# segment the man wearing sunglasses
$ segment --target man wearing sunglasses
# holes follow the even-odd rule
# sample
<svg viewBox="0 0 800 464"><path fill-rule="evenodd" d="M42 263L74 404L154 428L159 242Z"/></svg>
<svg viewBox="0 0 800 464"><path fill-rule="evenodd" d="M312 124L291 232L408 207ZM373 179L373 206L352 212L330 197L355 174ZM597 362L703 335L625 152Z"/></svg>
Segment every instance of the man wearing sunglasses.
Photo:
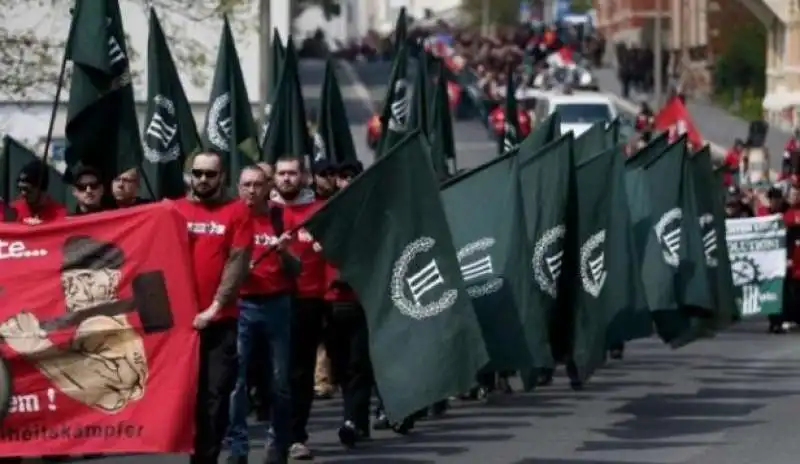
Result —
<svg viewBox="0 0 800 464"><path fill-rule="evenodd" d="M49 222L62 218L66 216L66 209L50 197L47 192L49 180L48 166L41 161L32 161L24 166L20 171L17 178L17 188L19 195L17 199L10 203L11 214L16 222L33 225Z"/></svg>
<svg viewBox="0 0 800 464"><path fill-rule="evenodd" d="M242 201L225 196L225 174L220 154L207 152L196 154L191 161L190 191L186 197L175 201L175 205L185 218L190 239L193 274L199 307L193 324L200 333L200 376L198 380L195 449L190 462L194 464L217 464L227 427L230 395L236 380L237 368L237 326L238 312L236 301L240 286L248 274L254 234L250 212Z"/></svg>
<svg viewBox="0 0 800 464"><path fill-rule="evenodd" d="M81 166L74 171L73 176L72 193L76 201L76 208L72 215L84 215L103 211L104 209L102 200L105 193L105 189L102 183L99 171L89 166Z"/></svg>
<svg viewBox="0 0 800 464"><path fill-rule="evenodd" d="M132 168L120 174L112 181L111 188L115 203L118 208L130 207L148 203L149 201L138 196L140 181L140 174L137 168Z"/></svg>

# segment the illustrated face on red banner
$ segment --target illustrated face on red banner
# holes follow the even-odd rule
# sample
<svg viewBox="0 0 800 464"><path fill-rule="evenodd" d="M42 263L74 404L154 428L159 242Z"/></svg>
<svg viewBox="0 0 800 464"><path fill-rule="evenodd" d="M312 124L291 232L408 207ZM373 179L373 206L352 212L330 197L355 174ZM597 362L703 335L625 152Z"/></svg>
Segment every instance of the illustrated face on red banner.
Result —
<svg viewBox="0 0 800 464"><path fill-rule="evenodd" d="M8 414L0 427L0 456L38 456L55 454L184 452L191 451L193 435L194 394L197 378L197 336L191 325L197 309L188 263L190 262L185 222L169 203L141 207L69 219L35 227L0 223L0 352L11 374L13 387Z"/></svg>

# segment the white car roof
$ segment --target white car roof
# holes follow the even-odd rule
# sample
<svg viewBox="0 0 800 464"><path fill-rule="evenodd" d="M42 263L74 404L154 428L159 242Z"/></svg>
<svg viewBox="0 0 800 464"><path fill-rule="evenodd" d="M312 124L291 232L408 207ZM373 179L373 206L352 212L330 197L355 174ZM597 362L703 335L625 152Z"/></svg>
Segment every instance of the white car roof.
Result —
<svg viewBox="0 0 800 464"><path fill-rule="evenodd" d="M552 105L575 103L601 104L613 107L614 105L612 99L608 96L604 94L596 92L588 92L576 91L567 94L561 93L548 93L543 98L547 100Z"/></svg>

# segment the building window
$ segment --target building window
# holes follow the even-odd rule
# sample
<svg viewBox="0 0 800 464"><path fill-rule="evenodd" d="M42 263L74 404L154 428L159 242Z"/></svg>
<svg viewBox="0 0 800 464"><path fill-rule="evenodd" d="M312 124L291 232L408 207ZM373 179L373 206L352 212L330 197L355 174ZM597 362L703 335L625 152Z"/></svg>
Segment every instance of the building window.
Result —
<svg viewBox="0 0 800 464"><path fill-rule="evenodd" d="M65 161L65 153L67 142L65 138L58 138L54 137L51 141L51 144L49 152L48 161L53 162L59 163ZM44 149L45 139L42 139L40 143L41 143L42 149Z"/></svg>
<svg viewBox="0 0 800 464"><path fill-rule="evenodd" d="M774 58L773 67L782 67L785 62L786 45L787 37L785 25L779 21L774 21L771 33L772 37L772 49Z"/></svg>

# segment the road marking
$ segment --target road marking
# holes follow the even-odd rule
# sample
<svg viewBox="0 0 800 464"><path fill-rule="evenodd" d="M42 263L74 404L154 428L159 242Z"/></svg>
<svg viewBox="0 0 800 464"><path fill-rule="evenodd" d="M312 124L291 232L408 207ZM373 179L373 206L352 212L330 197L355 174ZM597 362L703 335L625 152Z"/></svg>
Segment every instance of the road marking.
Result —
<svg viewBox="0 0 800 464"><path fill-rule="evenodd" d="M352 64L351 64L345 60L339 60L338 63L340 67L350 81L352 85L347 87L351 88L355 95L362 103L370 115L375 111L373 99L369 89L359 77Z"/></svg>

